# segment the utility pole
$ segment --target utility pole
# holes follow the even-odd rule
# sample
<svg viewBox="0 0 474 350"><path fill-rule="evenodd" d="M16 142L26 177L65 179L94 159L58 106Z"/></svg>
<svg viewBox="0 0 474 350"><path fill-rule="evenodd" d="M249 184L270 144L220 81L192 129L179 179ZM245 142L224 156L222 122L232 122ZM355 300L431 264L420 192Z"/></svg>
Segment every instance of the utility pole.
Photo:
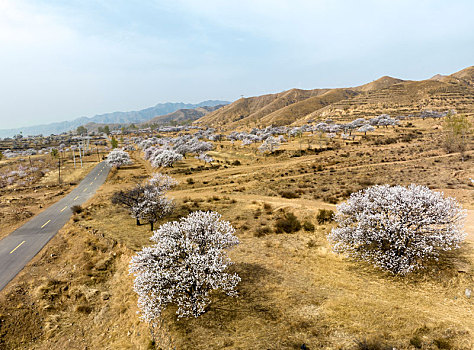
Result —
<svg viewBox="0 0 474 350"><path fill-rule="evenodd" d="M98 162L100 162L100 157L98 147L97 145L96 150L97 150Z"/></svg>
<svg viewBox="0 0 474 350"><path fill-rule="evenodd" d="M74 170L76 167L75 155L74 148L72 148L72 149L73 158L74 166Z"/></svg>
<svg viewBox="0 0 474 350"><path fill-rule="evenodd" d="M59 158L58 161L58 183L61 184L61 176L60 178L61 172L60 174L61 168L61 158Z"/></svg>
<svg viewBox="0 0 474 350"><path fill-rule="evenodd" d="M81 147L80 145L79 152L80 157L81 169L83 167L82 156L81 151Z"/></svg>

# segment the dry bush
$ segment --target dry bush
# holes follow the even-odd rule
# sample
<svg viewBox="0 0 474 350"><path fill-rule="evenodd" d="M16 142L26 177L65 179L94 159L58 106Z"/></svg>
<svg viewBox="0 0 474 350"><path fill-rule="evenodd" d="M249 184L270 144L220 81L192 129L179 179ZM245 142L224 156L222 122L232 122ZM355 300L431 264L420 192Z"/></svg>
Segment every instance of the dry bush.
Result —
<svg viewBox="0 0 474 350"><path fill-rule="evenodd" d="M323 209L319 209L318 213L316 217L317 222L321 225L324 224L329 223L334 221L334 212L333 210Z"/></svg>
<svg viewBox="0 0 474 350"><path fill-rule="evenodd" d="M284 190L279 193L283 198L292 199L296 198L300 198L300 194L294 191L290 190Z"/></svg>
<svg viewBox="0 0 474 350"><path fill-rule="evenodd" d="M278 218L275 224L275 232L278 233L293 233L299 231L301 228L301 224L297 217L292 213L285 213L282 217Z"/></svg>
<svg viewBox="0 0 474 350"><path fill-rule="evenodd" d="M305 231L309 232L313 232L315 229L315 228L314 224L309 221L304 221L304 222L302 226Z"/></svg>
<svg viewBox="0 0 474 350"><path fill-rule="evenodd" d="M16 205L11 208L11 213L14 220L17 221L23 220L32 217L34 214L32 212L25 207L23 206L18 206Z"/></svg>
<svg viewBox="0 0 474 350"><path fill-rule="evenodd" d="M70 208L73 214L79 214L83 212L83 208L79 205L75 205Z"/></svg>
<svg viewBox="0 0 474 350"><path fill-rule="evenodd" d="M254 236L257 237L262 237L272 233L272 229L271 228L267 226L263 226L263 227L258 228L255 232Z"/></svg>
<svg viewBox="0 0 474 350"><path fill-rule="evenodd" d="M271 214L273 209L271 205L272 204L266 203L264 203L263 206L263 208L267 214Z"/></svg>

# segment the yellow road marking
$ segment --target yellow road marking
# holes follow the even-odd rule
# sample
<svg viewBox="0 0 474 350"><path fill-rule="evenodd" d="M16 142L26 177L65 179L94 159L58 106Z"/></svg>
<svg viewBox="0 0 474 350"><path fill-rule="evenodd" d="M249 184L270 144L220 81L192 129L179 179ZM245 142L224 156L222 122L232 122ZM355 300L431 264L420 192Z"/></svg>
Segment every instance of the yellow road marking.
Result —
<svg viewBox="0 0 474 350"><path fill-rule="evenodd" d="M43 228L52 220L48 220L46 223L41 226L41 228Z"/></svg>
<svg viewBox="0 0 474 350"><path fill-rule="evenodd" d="M92 185L94 183L92 182L89 184Z"/></svg>
<svg viewBox="0 0 474 350"><path fill-rule="evenodd" d="M74 201L78 199L79 197L80 196L76 196L74 199Z"/></svg>
<svg viewBox="0 0 474 350"><path fill-rule="evenodd" d="M24 241L22 241L18 246L13 249L10 253L11 254L23 244L26 242Z"/></svg>
<svg viewBox="0 0 474 350"><path fill-rule="evenodd" d="M63 209L62 208L60 212L63 212L67 207L66 205Z"/></svg>
<svg viewBox="0 0 474 350"><path fill-rule="evenodd" d="M88 189L86 188L82 191L84 192Z"/></svg>

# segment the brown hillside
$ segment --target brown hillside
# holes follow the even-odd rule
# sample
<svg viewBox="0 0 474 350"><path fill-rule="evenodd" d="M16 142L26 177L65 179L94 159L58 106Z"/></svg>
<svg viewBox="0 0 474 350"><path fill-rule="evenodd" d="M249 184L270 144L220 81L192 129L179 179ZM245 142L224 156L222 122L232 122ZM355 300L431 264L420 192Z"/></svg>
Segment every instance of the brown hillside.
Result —
<svg viewBox="0 0 474 350"><path fill-rule="evenodd" d="M405 81L400 79L399 79L388 76L384 76L370 83L369 83L353 88L353 90L364 92L365 92L387 88L395 84L400 83Z"/></svg>
<svg viewBox="0 0 474 350"><path fill-rule="evenodd" d="M339 101L349 99L358 93L349 89L333 89L320 96L316 96L294 104L280 109L262 118L261 123L265 125L285 125L290 124L308 115L312 112Z"/></svg>
<svg viewBox="0 0 474 350"><path fill-rule="evenodd" d="M456 78L466 83L471 86L474 86L474 66L471 66L453 74L450 76Z"/></svg>
<svg viewBox="0 0 474 350"><path fill-rule="evenodd" d="M227 106L200 119L201 123L214 126L225 125L232 126L255 125L259 124L262 118L278 110L313 97L321 95L329 91L329 89L320 89L310 90L292 89L280 93L246 98L242 98Z"/></svg>
<svg viewBox="0 0 474 350"><path fill-rule="evenodd" d="M472 66L462 70L451 75L444 75L438 74L429 79L434 80L451 84L455 85L458 84L470 86L474 86L474 66Z"/></svg>
<svg viewBox="0 0 474 350"><path fill-rule="evenodd" d="M174 112L165 115L157 116L145 122L141 123L141 125L150 124L168 124L172 122L178 122L193 121L198 119L204 116L209 113L214 111L224 106L222 105L215 106L208 106L200 107L193 109L180 109Z"/></svg>
<svg viewBox="0 0 474 350"><path fill-rule="evenodd" d="M385 89L371 91L357 96L353 98L339 101L321 109L315 111L298 122L314 119L331 117L332 118L344 118L351 119L360 117L373 116L385 113L395 115L400 115L417 114L422 110L429 109L443 111L449 109L455 109L461 113L471 113L474 109L474 89L464 83L457 83L453 81L447 82L432 80L426 80L422 81L405 82L397 84Z"/></svg>
<svg viewBox="0 0 474 350"><path fill-rule="evenodd" d="M474 67L469 67L449 76L437 75L428 80L416 81L403 80L386 76L364 85L347 89L327 89L305 90L293 89L279 93L240 99L229 105L209 114L197 121L202 124L232 129L243 127L298 124L329 117L335 119L341 118L346 119L378 115L384 113L396 115L419 114L422 110L429 109L443 111L450 109L455 109L461 113L472 114L474 109Z"/></svg>
<svg viewBox="0 0 474 350"><path fill-rule="evenodd" d="M280 96L271 103L254 113L247 117L246 121L253 123L258 123L258 121L267 116L279 110L284 109L288 107L308 100L314 97L320 96L331 90L327 89L303 90L299 89L291 89L280 94Z"/></svg>
<svg viewBox="0 0 474 350"><path fill-rule="evenodd" d="M235 121L240 120L262 108L276 99L279 94L269 94L260 96L246 98L242 98L224 107L218 111L216 111L204 117L199 119L199 122L206 125L215 126L223 125L231 123Z"/></svg>

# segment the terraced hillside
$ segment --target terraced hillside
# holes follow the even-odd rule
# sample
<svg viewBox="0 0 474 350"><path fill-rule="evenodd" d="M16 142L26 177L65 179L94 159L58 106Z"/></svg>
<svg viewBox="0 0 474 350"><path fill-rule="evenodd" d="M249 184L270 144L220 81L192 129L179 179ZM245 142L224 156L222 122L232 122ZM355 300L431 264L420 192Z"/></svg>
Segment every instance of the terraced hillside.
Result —
<svg viewBox="0 0 474 350"><path fill-rule="evenodd" d="M199 119L200 124L231 129L259 126L299 124L327 118L338 119L350 119L378 115L384 113L396 115L418 114L423 110L430 109L440 111L455 109L460 113L473 114L474 106L474 65L448 76L436 75L430 79L419 81L402 80L386 76L367 84L356 87L341 89L325 89L305 90L293 89L275 94L271 94L240 99Z"/></svg>

